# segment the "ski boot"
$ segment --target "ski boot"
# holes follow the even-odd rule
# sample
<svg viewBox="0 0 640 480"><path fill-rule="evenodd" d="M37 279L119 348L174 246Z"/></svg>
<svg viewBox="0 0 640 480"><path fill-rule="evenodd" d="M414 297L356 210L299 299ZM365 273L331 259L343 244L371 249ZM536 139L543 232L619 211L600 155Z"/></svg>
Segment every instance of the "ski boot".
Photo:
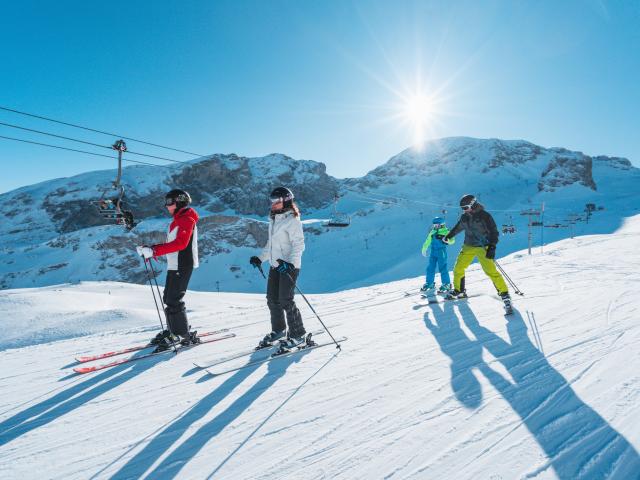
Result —
<svg viewBox="0 0 640 480"><path fill-rule="evenodd" d="M193 345L201 343L201 339L197 336L197 331L190 331L187 335L187 336L182 338L179 343L183 346L186 346Z"/></svg>
<svg viewBox="0 0 640 480"><path fill-rule="evenodd" d="M432 283L426 283L420 288L420 292L425 295L430 294L432 294L435 290L435 282L430 282Z"/></svg>
<svg viewBox="0 0 640 480"><path fill-rule="evenodd" d="M153 338L149 341L149 345L157 345L161 343L165 337L169 336L170 334L169 330L164 330L159 333Z"/></svg>
<svg viewBox="0 0 640 480"><path fill-rule="evenodd" d="M172 348L181 341L179 336L168 333L168 335L163 336L157 344L155 349L154 349L153 353L156 353L168 350Z"/></svg>
<svg viewBox="0 0 640 480"><path fill-rule="evenodd" d="M286 339L280 340L280 344L278 350L271 356L276 356L288 353L296 349L303 349L310 346L316 345L316 343L311 340L311 333L307 334L303 334L295 337L288 335Z"/></svg>
<svg viewBox="0 0 640 480"><path fill-rule="evenodd" d="M278 332L273 331L266 335L259 343L255 350L258 350L272 346L277 340L279 340L285 336L286 332L285 330L277 331Z"/></svg>
<svg viewBox="0 0 640 480"><path fill-rule="evenodd" d="M448 300L452 300L463 299L468 297L466 291L460 291L453 289L448 292L445 297Z"/></svg>
<svg viewBox="0 0 640 480"><path fill-rule="evenodd" d="M504 303L505 313L505 315L509 315L513 313L513 308L510 295L508 292L504 292L499 294L499 295L502 299Z"/></svg>
<svg viewBox="0 0 640 480"><path fill-rule="evenodd" d="M168 330L163 330L162 332L158 333L155 337L150 340L149 345L160 345L166 343L167 338L170 345L179 342L180 338L178 336L174 335Z"/></svg>
<svg viewBox="0 0 640 480"><path fill-rule="evenodd" d="M452 289L452 288L451 284L448 283L446 284L441 285L437 292L438 294L445 295L451 291Z"/></svg>

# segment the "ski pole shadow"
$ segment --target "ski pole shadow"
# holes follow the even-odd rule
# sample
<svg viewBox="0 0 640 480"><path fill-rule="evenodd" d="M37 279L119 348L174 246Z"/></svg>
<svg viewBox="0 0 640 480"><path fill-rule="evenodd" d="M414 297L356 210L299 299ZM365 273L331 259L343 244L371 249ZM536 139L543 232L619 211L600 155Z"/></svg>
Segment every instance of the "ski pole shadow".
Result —
<svg viewBox="0 0 640 480"><path fill-rule="evenodd" d="M513 383L484 363L477 364L481 372L518 414L522 422L507 433L484 451L484 455L522 425L526 427L544 451L549 462L530 475L534 476L552 467L559 479L594 478L637 478L640 471L640 457L634 447L602 417L578 397L568 381L551 366L543 354L533 344L529 338L526 324L517 308L509 318L507 329L509 341L504 340L499 336L481 325L467 304L460 303L458 307L463 320L482 346L502 364L512 377ZM575 377L578 379L597 363L596 359Z"/></svg>
<svg viewBox="0 0 640 480"><path fill-rule="evenodd" d="M237 454L244 445L272 418L311 380L340 354L341 350L338 350L321 366L304 381L261 422L226 458L222 460L218 466L212 471L208 478L213 478L230 459Z"/></svg>
<svg viewBox="0 0 640 480"><path fill-rule="evenodd" d="M473 371L474 367L478 369L483 362L482 355L482 346L479 342L470 339L462 329L453 308L452 302L447 302L430 305L435 320L434 324L429 318L429 312L425 312L423 319L426 326L434 336L440 347L442 352L451 358L451 385L455 396L466 408L473 409L481 405L483 396L481 386Z"/></svg>
<svg viewBox="0 0 640 480"><path fill-rule="evenodd" d="M200 427L146 476L150 478L170 479L177 477L184 466L208 443L236 419L265 391L284 375L289 366L299 361L306 353L277 360L268 364L268 370L265 375L221 413ZM258 364L236 371L214 390L202 398L194 405L185 411L183 415L158 434L138 453L134 456L111 477L112 480L120 480L143 477L151 466L183 436L190 426L201 419L262 365ZM247 360L249 362L260 357L263 352L256 352ZM216 377L206 376L209 380Z"/></svg>
<svg viewBox="0 0 640 480"><path fill-rule="evenodd" d="M19 412L0 423L0 447L34 430L68 414L80 407L139 375L167 358L156 357L142 360L136 363L130 363L116 366L94 374L89 374L89 378L78 382L48 398Z"/></svg>

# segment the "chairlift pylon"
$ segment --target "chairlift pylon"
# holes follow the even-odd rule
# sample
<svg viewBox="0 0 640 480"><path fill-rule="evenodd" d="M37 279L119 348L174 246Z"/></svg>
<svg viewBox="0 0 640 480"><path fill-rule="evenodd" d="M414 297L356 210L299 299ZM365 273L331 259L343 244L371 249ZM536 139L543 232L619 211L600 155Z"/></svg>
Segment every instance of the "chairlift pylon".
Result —
<svg viewBox="0 0 640 480"><path fill-rule="evenodd" d="M326 226L331 227L348 227L350 224L350 216L346 214L341 213L337 210L337 206L339 198L339 195L336 193L334 196L334 201L333 214L330 219Z"/></svg>
<svg viewBox="0 0 640 480"><path fill-rule="evenodd" d="M91 203L96 205L101 216L106 219L115 221L116 224L124 226L128 230L133 229L137 223L134 218L132 212L124 208L124 200L125 192L124 187L121 183L122 169L122 154L127 151L126 143L122 140L117 140L111 148L118 151L118 171L117 176L111 187L104 190L100 199Z"/></svg>

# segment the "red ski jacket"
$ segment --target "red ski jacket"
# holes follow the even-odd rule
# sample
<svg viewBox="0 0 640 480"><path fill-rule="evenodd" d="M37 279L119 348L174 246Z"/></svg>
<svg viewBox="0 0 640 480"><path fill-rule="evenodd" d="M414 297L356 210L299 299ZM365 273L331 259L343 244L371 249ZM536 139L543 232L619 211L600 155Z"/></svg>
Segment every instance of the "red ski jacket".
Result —
<svg viewBox="0 0 640 480"><path fill-rule="evenodd" d="M151 246L155 256L167 255L168 267L169 270L177 270L181 267L187 267L198 268L197 225L199 217L195 210L189 207L185 207L174 213L173 219L169 227L167 237L166 243Z"/></svg>

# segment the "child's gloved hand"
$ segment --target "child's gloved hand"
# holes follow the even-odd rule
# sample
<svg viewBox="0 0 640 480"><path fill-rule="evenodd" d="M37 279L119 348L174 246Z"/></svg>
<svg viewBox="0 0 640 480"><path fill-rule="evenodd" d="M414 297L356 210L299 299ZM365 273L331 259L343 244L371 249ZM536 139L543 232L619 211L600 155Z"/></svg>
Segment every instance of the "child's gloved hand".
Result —
<svg viewBox="0 0 640 480"><path fill-rule="evenodd" d="M427 251L426 249L422 249L421 253L423 257L426 257L427 255Z"/></svg>

